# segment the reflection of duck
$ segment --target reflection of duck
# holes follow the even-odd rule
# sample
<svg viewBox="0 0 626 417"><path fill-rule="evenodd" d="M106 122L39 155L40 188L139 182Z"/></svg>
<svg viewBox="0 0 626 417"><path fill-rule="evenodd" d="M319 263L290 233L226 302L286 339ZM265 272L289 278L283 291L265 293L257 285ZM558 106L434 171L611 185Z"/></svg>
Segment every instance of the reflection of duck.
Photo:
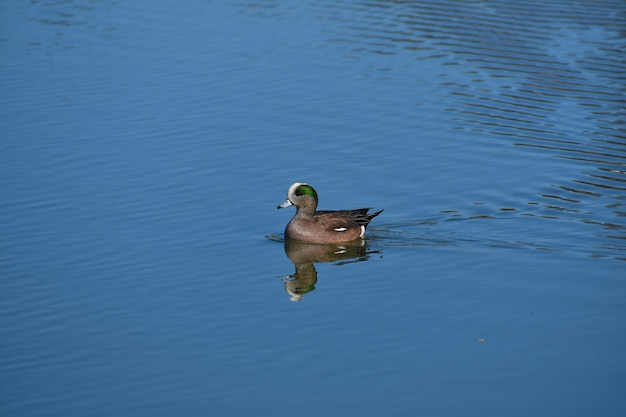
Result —
<svg viewBox="0 0 626 417"><path fill-rule="evenodd" d="M285 252L288 257L295 265L309 263L315 263L332 262L354 258L366 258L357 260L367 260L367 248L364 241L348 244L314 244L286 239L284 243Z"/></svg>
<svg viewBox="0 0 626 417"><path fill-rule="evenodd" d="M295 264L295 274L283 277L286 292L290 295L290 301L301 301L304 295L305 294L315 289L315 285L317 281L317 272L312 262L307 264Z"/></svg>
<svg viewBox="0 0 626 417"><path fill-rule="evenodd" d="M364 242L352 244L314 244L290 240L285 240L284 245L285 253L295 266L295 273L284 278L286 291L291 297L291 301L300 301L305 294L315 289L315 285L317 281L317 272L313 263L334 262L338 265L355 262L365 261L369 259L369 255L374 252L368 252Z"/></svg>

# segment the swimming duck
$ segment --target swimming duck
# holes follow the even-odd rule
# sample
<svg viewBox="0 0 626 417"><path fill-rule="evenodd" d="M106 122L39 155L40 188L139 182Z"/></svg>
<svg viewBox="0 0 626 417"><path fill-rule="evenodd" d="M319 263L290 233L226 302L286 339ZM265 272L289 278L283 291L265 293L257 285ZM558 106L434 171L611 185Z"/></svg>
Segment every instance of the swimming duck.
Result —
<svg viewBox="0 0 626 417"><path fill-rule="evenodd" d="M380 214L383 210L372 213L368 213L371 208L364 208L351 210L317 211L318 195L314 188L308 184L301 182L296 182L290 186L286 200L276 208L280 209L294 205L297 212L285 228L285 238L314 243L322 243L327 244L348 242L363 237L367 226L373 218Z"/></svg>

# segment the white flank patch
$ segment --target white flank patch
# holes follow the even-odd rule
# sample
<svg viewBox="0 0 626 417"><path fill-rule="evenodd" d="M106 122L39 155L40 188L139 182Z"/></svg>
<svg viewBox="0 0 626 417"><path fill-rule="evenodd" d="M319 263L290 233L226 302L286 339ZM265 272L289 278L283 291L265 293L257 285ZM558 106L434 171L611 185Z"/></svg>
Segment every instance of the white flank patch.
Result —
<svg viewBox="0 0 626 417"><path fill-rule="evenodd" d="M347 230L348 229L344 227L341 227L333 229L338 232L342 232Z"/></svg>
<svg viewBox="0 0 626 417"><path fill-rule="evenodd" d="M365 233L366 228L364 227L366 226L361 226L361 232L360 237L363 237Z"/></svg>

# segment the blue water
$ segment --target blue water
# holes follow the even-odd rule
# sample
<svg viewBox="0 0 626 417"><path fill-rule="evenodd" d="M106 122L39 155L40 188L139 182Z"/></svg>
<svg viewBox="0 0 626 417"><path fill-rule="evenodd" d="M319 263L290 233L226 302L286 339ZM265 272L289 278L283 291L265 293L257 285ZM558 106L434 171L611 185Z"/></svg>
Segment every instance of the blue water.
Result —
<svg viewBox="0 0 626 417"><path fill-rule="evenodd" d="M59 2L2 0L0 10L0 192L0 416L323 415L621 416L626 406L626 262L626 132L624 128L626 6L620 1L575 2L319 1ZM275 210L294 181L306 181L318 189L321 209L384 208L370 225L365 243L340 247L285 245L282 233L294 211Z"/></svg>

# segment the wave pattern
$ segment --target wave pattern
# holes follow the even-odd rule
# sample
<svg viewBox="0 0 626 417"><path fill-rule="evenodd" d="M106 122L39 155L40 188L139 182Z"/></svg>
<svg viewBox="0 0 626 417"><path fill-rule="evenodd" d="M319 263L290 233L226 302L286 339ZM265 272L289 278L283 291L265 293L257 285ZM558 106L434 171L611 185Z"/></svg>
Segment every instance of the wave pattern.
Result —
<svg viewBox="0 0 626 417"><path fill-rule="evenodd" d="M535 198L522 207L501 207L495 215L511 211L524 216L570 220L601 227L600 235L609 239L613 257L626 260L626 213L626 107L626 61L622 52L626 49L626 3L619 1L489 2L417 1L379 1L349 1L317 4L316 18L332 22L335 26L325 34L328 43L344 49L344 57L365 63L362 72L382 78L413 82L438 83L445 98L451 129L513 145L523 159L525 152L540 152L578 167L576 176L567 178L557 175L547 187L535 191ZM256 9L260 16L274 18L281 13L280 6Z"/></svg>

